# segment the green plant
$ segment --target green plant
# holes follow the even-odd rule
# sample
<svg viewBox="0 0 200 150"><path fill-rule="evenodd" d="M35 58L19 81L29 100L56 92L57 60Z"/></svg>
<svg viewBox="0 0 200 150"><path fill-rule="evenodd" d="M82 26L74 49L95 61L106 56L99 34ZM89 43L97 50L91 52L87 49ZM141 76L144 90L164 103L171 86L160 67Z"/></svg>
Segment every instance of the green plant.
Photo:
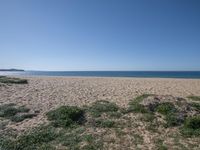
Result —
<svg viewBox="0 0 200 150"><path fill-rule="evenodd" d="M186 118L185 123L184 121L184 126L182 127L181 132L183 135L191 137L189 136L200 136L200 116L193 116L195 117L190 117Z"/></svg>
<svg viewBox="0 0 200 150"><path fill-rule="evenodd" d="M166 115L174 113L177 111L173 104L168 102L164 103L159 104L156 108L156 111L164 115Z"/></svg>
<svg viewBox="0 0 200 150"><path fill-rule="evenodd" d="M189 99L196 101L200 101L200 96L188 96Z"/></svg>
<svg viewBox="0 0 200 150"><path fill-rule="evenodd" d="M84 112L83 110L75 106L62 106L60 107L55 110L53 110L47 113L48 120L52 121L53 125L56 127L67 127L74 124L81 124L83 123L85 119Z"/></svg>
<svg viewBox="0 0 200 150"><path fill-rule="evenodd" d="M165 117L166 122L167 122L165 126L168 127L176 126L181 125L183 121L178 118L176 114L172 113L171 114L167 114Z"/></svg>
<svg viewBox="0 0 200 150"><path fill-rule="evenodd" d="M9 104L1 105L0 108L0 117L2 117L12 120L10 121L19 122L25 120L23 119L31 118L35 116L37 115L35 114L26 114L18 115L18 113L27 113L31 110L29 109L24 106L16 106L15 104L11 103Z"/></svg>
<svg viewBox="0 0 200 150"><path fill-rule="evenodd" d="M47 147L48 142L50 142L56 138L57 136L55 129L49 126L41 126L43 127L39 127L25 133L21 135L15 139L9 139L2 136L0 139L0 149L5 150L12 150L10 149L17 150L21 150L38 149L42 149L42 147L44 148L51 147L49 144Z"/></svg>
<svg viewBox="0 0 200 150"><path fill-rule="evenodd" d="M93 103L91 107L90 106L88 110L93 117L100 117L102 113L106 113L117 112L119 108L118 107L116 104L106 101L98 101L94 103Z"/></svg>
<svg viewBox="0 0 200 150"><path fill-rule="evenodd" d="M95 121L95 126L97 127L106 128L110 128L114 127L115 123L115 122L111 120L107 120L99 119Z"/></svg>
<svg viewBox="0 0 200 150"><path fill-rule="evenodd" d="M127 111L126 112L126 113L130 112L143 113L149 113L149 110L146 109L145 106L144 106L141 104L140 103L141 101L150 96L152 96L152 94L143 94L143 95L136 97L133 101L129 102L129 107Z"/></svg>
<svg viewBox="0 0 200 150"><path fill-rule="evenodd" d="M23 114L21 115L16 115L11 117L11 121L16 122L20 122L28 118L32 118L38 115L34 114Z"/></svg>
<svg viewBox="0 0 200 150"><path fill-rule="evenodd" d="M198 103L193 103L195 102L191 103L190 102L190 106L194 108L198 111L200 111L200 104Z"/></svg>

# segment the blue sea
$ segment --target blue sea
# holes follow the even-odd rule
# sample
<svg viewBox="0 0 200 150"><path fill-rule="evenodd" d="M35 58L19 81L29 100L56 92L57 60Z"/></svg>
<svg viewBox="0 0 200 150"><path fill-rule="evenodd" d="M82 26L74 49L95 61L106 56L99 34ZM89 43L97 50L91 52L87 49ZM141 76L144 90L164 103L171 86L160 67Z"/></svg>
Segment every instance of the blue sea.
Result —
<svg viewBox="0 0 200 150"><path fill-rule="evenodd" d="M0 71L0 75L13 75L32 76L73 76L92 77L129 77L148 78L175 78L200 79L200 71L24 71L20 72L8 71Z"/></svg>

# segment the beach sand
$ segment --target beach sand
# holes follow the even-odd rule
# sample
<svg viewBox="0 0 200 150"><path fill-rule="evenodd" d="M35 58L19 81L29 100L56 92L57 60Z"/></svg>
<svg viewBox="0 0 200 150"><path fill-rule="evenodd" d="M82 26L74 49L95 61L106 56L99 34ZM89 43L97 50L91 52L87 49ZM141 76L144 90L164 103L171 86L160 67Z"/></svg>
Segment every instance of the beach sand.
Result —
<svg viewBox="0 0 200 150"><path fill-rule="evenodd" d="M32 112L39 112L38 116L28 120L25 120L16 124L10 124L9 126L18 130L24 130L28 128L33 127L46 122L45 113L52 109L62 105L74 105L79 106L88 105L94 101L103 100L107 100L113 102L122 107L126 107L129 101L137 96L145 93L147 94L170 95L184 98L190 95L200 96L200 79L172 79L150 78L111 78L77 77L23 77L28 79L29 84L21 85L12 85L0 86L0 104L13 103L20 105L24 105L29 108L30 108Z"/></svg>

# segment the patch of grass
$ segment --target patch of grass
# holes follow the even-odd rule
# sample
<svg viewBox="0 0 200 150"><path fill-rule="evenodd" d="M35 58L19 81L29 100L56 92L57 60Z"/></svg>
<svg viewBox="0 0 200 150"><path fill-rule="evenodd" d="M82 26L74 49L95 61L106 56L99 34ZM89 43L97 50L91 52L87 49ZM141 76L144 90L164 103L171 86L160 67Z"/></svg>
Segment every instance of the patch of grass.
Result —
<svg viewBox="0 0 200 150"><path fill-rule="evenodd" d="M198 111L200 111L200 104L198 103L193 103L195 102L191 103L190 102L190 106L194 108Z"/></svg>
<svg viewBox="0 0 200 150"><path fill-rule="evenodd" d="M16 115L11 117L11 121L16 122L20 122L26 119L35 117L36 116L38 115L34 114L23 114L21 115Z"/></svg>
<svg viewBox="0 0 200 150"><path fill-rule="evenodd" d="M30 109L29 109L24 106L19 106L19 107L12 103L8 104L2 105L0 107L0 117L7 118L5 119L10 119L11 121L18 122L25 120L23 119L31 118L37 115L35 114L28 114L18 115L18 113L26 113L30 111Z"/></svg>
<svg viewBox="0 0 200 150"><path fill-rule="evenodd" d="M176 114L172 113L171 114L167 114L165 120L166 118L166 122L167 122L165 126L166 127L171 127L180 125L184 122L178 118Z"/></svg>
<svg viewBox="0 0 200 150"><path fill-rule="evenodd" d="M20 136L15 139L10 139L2 137L0 139L0 149L5 150L9 150L13 149L14 150L25 150L38 149L42 149L46 147L51 147L48 143L54 140L57 136L55 129L49 126L44 126L36 128L34 130L27 132Z"/></svg>
<svg viewBox="0 0 200 150"><path fill-rule="evenodd" d="M15 78L11 77L1 76L0 79L0 83L13 84L26 84L29 82L25 79Z"/></svg>
<svg viewBox="0 0 200 150"><path fill-rule="evenodd" d="M106 101L98 101L94 103L93 103L91 107L90 106L88 110L93 117L100 117L102 113L104 113L117 112L119 108L118 107L116 104Z"/></svg>
<svg viewBox="0 0 200 150"><path fill-rule="evenodd" d="M95 126L97 127L106 128L110 128L114 127L115 123L115 122L111 120L107 120L99 119L97 120L95 120Z"/></svg>
<svg viewBox="0 0 200 150"><path fill-rule="evenodd" d="M200 136L200 116L193 116L195 117L190 117L186 118L185 123L184 121L184 125L181 130L181 133L185 136L191 137L192 136Z"/></svg>
<svg viewBox="0 0 200 150"><path fill-rule="evenodd" d="M85 120L84 111L78 107L74 106L62 106L58 108L47 113L48 120L52 121L53 125L56 127L67 127L74 124L82 124L84 121Z"/></svg>
<svg viewBox="0 0 200 150"><path fill-rule="evenodd" d="M200 96L188 96L189 99L196 101L200 101Z"/></svg>
<svg viewBox="0 0 200 150"><path fill-rule="evenodd" d="M107 113L110 117L115 118L119 118L123 115L122 114L121 112L109 112Z"/></svg>
<svg viewBox="0 0 200 150"><path fill-rule="evenodd" d="M129 103L128 113L129 112L144 113L148 113L149 111L142 105L140 103L142 100L152 95L148 94L144 94L142 95L137 97L132 101Z"/></svg>
<svg viewBox="0 0 200 150"><path fill-rule="evenodd" d="M164 115L168 115L176 112L177 111L173 104L168 102L164 103L162 103L157 106L156 111Z"/></svg>

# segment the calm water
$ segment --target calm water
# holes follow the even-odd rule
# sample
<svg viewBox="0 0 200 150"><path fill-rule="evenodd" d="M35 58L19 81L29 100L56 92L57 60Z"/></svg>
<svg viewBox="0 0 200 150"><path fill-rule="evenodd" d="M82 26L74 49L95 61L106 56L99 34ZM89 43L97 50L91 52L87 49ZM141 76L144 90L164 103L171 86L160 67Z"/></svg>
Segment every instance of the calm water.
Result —
<svg viewBox="0 0 200 150"><path fill-rule="evenodd" d="M33 76L74 76L93 77L132 77L157 78L194 78L199 78L200 80L200 71L25 71L23 72L0 72L0 75L14 75Z"/></svg>

